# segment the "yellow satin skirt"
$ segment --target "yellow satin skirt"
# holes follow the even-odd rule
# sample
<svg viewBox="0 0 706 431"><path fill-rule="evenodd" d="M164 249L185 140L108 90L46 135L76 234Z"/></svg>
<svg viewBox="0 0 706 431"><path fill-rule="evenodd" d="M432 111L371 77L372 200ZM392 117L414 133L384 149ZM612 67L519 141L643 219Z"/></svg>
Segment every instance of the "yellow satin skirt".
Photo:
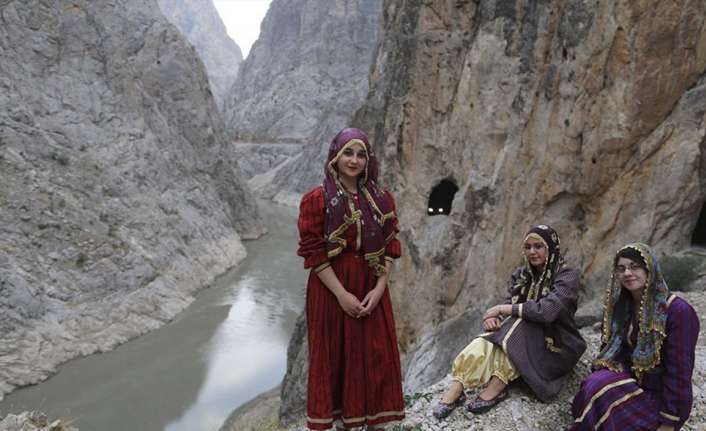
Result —
<svg viewBox="0 0 706 431"><path fill-rule="evenodd" d="M478 387L487 383L492 376L496 376L506 384L520 376L519 372L513 365L503 350L498 346L480 337L476 338L458 354L453 363L452 370L452 376L454 380L460 382L466 389Z"/></svg>

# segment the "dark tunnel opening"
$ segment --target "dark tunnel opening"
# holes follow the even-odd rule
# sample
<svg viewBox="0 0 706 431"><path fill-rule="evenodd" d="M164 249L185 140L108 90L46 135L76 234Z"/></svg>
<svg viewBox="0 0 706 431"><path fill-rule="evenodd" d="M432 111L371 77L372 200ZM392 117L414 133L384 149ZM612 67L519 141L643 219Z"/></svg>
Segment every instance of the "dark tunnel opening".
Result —
<svg viewBox="0 0 706 431"><path fill-rule="evenodd" d="M706 203L704 203L701 209L696 225L692 234L691 242L692 246L697 246L706 247Z"/></svg>
<svg viewBox="0 0 706 431"><path fill-rule="evenodd" d="M429 198L427 208L427 214L431 216L440 215L447 215L451 212L453 199L459 188L451 181L447 180L443 180L432 188Z"/></svg>

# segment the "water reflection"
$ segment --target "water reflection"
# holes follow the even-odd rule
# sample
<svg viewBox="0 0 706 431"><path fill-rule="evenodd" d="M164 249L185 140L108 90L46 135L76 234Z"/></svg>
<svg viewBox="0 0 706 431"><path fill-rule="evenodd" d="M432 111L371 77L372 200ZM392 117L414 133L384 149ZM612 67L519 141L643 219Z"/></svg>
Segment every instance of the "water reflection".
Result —
<svg viewBox="0 0 706 431"><path fill-rule="evenodd" d="M165 327L123 345L114 351L72 361L61 367L58 374L44 383L14 392L0 403L0 415L25 410L42 409L52 417L73 418L80 429L109 431L125 429L183 431L216 430L232 410L260 393L279 384L285 371L287 343L298 314L303 308L305 275L299 258L295 255L296 245L295 210L266 204L262 208L271 233L261 240L247 243L249 256L237 269L219 279L215 287L202 292L191 306Z"/></svg>

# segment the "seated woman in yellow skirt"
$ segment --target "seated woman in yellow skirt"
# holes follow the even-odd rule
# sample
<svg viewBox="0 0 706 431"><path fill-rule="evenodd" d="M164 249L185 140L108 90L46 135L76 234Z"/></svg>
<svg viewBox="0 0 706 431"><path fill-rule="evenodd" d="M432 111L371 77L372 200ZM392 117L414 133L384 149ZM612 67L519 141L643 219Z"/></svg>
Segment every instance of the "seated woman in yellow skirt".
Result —
<svg viewBox="0 0 706 431"><path fill-rule="evenodd" d="M559 392L565 377L573 368L585 350L586 345L574 322L580 278L579 272L566 266L560 251L558 235L550 226L539 225L530 229L523 241L524 264L512 274L505 302L492 307L485 313L482 324L485 332L471 342L454 360L452 374L454 380L432 412L436 418L443 419L466 400L464 390L487 385L467 407L470 412L477 414L487 411L507 397L506 386L519 377L523 379L541 401L549 401Z"/></svg>

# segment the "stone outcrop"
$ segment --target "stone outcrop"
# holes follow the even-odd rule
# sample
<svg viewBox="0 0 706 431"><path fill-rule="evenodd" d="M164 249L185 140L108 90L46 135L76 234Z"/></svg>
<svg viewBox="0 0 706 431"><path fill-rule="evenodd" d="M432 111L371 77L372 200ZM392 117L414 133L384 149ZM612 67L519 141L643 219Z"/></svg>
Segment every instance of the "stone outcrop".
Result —
<svg viewBox="0 0 706 431"><path fill-rule="evenodd" d="M240 47L228 36L226 28L211 0L158 0L161 9L168 20L176 26L179 30L194 47L205 66L212 92L219 108L223 107L224 100L235 80L243 57Z"/></svg>
<svg viewBox="0 0 706 431"><path fill-rule="evenodd" d="M480 312L501 299L508 274L520 263L520 243L527 229L538 222L553 225L560 234L568 263L582 271L586 287L583 302L603 295L613 254L618 246L632 241L650 242L661 255L687 248L706 194L706 149L704 116L706 112L706 2L690 0L675 5L653 0L643 2L525 1L442 1L434 2L387 0L383 6L383 22L370 77L371 90L363 107L356 113L352 124L368 132L382 162L383 182L395 195L402 228L403 258L396 263L391 286L399 337L408 373L420 388L443 377L436 372L409 374L423 365L447 361L445 354L421 353L420 349L438 325L465 312ZM430 190L443 179L458 186L450 216L426 216ZM449 345L463 345L461 336L443 341Z"/></svg>
<svg viewBox="0 0 706 431"><path fill-rule="evenodd" d="M261 235L255 202L241 179L235 158L226 140L223 123L209 91L205 72L193 49L159 11L155 0L32 0L0 2L0 188L0 394L47 377L58 364L73 357L103 351L165 323L192 301L193 294L246 255L240 238Z"/></svg>
<svg viewBox="0 0 706 431"><path fill-rule="evenodd" d="M237 139L258 142L291 141L305 143L305 148L297 161L282 169L273 180L273 188L301 193L321 181L324 154L335 133L346 125L352 115L361 105L368 91L368 74L379 26L382 0L337 0L324 4L317 0L274 0L261 26L261 34L241 68L238 78L226 101L225 110L226 125Z"/></svg>
<svg viewBox="0 0 706 431"><path fill-rule="evenodd" d="M10 414L3 418L0 418L0 429L4 431L78 431L78 429L70 426L70 424L59 419L50 421L45 414L35 411L30 412L25 412L16 415Z"/></svg>
<svg viewBox="0 0 706 431"><path fill-rule="evenodd" d="M239 142L231 145L238 160L243 179L249 180L256 176L266 174L299 154L302 150L303 145L299 144L275 143L271 144L265 143L245 143Z"/></svg>
<svg viewBox="0 0 706 431"><path fill-rule="evenodd" d="M384 179L397 199L405 255L396 267L393 293L401 342L409 352L427 329L468 309L482 310L500 299L509 273L520 263L520 245L524 234L531 224L546 223L558 229L569 264L582 270L587 300L603 293L614 251L622 244L639 240L652 244L661 255L687 248L706 194L706 150L704 115L706 111L706 2L700 0L668 5L662 2L539 2L507 1L407 2L392 0L385 2L383 29L371 75L371 92L353 123L368 131L382 159ZM450 216L428 217L425 209L431 188L444 178L459 186Z"/></svg>

